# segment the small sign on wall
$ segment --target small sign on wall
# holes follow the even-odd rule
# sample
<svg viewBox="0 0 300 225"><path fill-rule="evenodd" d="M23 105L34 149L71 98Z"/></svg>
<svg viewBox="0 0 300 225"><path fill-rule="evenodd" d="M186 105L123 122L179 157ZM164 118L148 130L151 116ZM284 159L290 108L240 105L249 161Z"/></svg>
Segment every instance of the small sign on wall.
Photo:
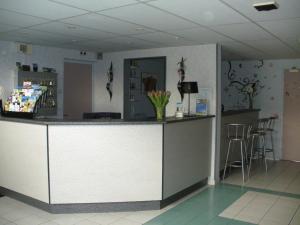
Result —
<svg viewBox="0 0 300 225"><path fill-rule="evenodd" d="M208 108L210 93L210 88L199 88L199 92L197 96L196 103L196 114L199 115L207 115L208 113Z"/></svg>

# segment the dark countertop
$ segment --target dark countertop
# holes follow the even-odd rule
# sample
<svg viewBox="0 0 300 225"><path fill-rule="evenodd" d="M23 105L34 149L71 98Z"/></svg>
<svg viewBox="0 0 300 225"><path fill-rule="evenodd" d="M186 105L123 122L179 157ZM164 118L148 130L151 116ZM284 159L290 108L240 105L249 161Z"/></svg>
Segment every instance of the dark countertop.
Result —
<svg viewBox="0 0 300 225"><path fill-rule="evenodd" d="M142 124L140 125L151 124L164 124L171 123L188 121L195 120L210 118L214 117L214 115L209 115L207 116L194 116L186 117L182 118L168 117L161 121L157 121L157 120L153 118L143 119L128 120L120 119L80 119L76 120L56 119L26 119L0 116L0 121L7 121L21 123L25 123L43 125L129 125L127 124L137 125Z"/></svg>
<svg viewBox="0 0 300 225"><path fill-rule="evenodd" d="M229 110L222 112L222 116L228 116L237 114L246 113L254 112L258 112L261 110L259 109L241 109L239 110Z"/></svg>

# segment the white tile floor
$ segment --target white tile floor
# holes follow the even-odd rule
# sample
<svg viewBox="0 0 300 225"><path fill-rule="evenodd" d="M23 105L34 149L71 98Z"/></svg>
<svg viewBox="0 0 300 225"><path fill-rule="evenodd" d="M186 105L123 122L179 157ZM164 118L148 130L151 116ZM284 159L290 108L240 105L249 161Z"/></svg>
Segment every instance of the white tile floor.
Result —
<svg viewBox="0 0 300 225"><path fill-rule="evenodd" d="M0 225L141 225L164 212L203 190L205 187L168 206L163 209L158 210L131 212L102 213L89 213L67 214L52 214L28 205L8 197L4 197L0 198Z"/></svg>
<svg viewBox="0 0 300 225"><path fill-rule="evenodd" d="M229 175L223 182L225 183L238 185L244 185L248 187L260 188L280 192L284 192L296 194L300 194L300 163L293 162L287 161L278 161L274 162L272 161L268 161L269 168L267 173L265 171L264 166L258 162L252 167L250 176L248 180L243 184L241 172L239 168L234 169Z"/></svg>
<svg viewBox="0 0 300 225"><path fill-rule="evenodd" d="M219 216L227 218L234 219L242 221L262 225L300 225L300 199L298 198L285 197L277 195L257 192L248 191L241 197L231 205L222 212Z"/></svg>

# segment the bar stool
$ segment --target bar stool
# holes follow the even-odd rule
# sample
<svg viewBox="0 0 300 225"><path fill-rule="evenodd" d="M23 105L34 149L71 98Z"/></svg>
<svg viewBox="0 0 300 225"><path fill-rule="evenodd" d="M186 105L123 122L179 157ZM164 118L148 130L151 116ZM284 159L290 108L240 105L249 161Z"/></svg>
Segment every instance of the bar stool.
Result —
<svg viewBox="0 0 300 225"><path fill-rule="evenodd" d="M257 153L257 157L258 159L260 155L264 161L266 173L268 168L267 166L266 155L266 144L265 139L269 121L269 118L261 118L263 119L258 119L252 126L248 140L251 141L250 154L249 164L248 171L248 178L250 175L251 167L252 165L253 155ZM258 142L260 142L261 146L257 147L256 146L254 150L254 142L257 146Z"/></svg>
<svg viewBox="0 0 300 225"><path fill-rule="evenodd" d="M269 120L268 125L266 131L266 135L269 135L270 139L270 145L272 145L268 148L266 148L266 152L272 152L273 154L273 158L274 162L276 160L274 148L273 135L275 123L275 120L279 117L269 117Z"/></svg>
<svg viewBox="0 0 300 225"><path fill-rule="evenodd" d="M223 173L223 180L224 180L226 172L229 156L230 158L230 151L232 151L232 147L234 147L234 143L239 143L240 147L241 161L234 161L229 163L230 168L233 167L240 167L242 168L242 172L243 182L245 182L245 164L248 169L247 156L247 139L246 141L248 126L247 124L226 124L227 132L228 147L227 152L224 170ZM236 164L241 162L241 165Z"/></svg>

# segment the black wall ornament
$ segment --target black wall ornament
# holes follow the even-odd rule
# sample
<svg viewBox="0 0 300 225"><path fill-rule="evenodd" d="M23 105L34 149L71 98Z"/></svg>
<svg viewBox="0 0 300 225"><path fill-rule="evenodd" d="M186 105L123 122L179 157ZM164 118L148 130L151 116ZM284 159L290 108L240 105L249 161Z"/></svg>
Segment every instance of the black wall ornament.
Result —
<svg viewBox="0 0 300 225"><path fill-rule="evenodd" d="M177 63L178 65L178 69L177 71L179 76L179 80L177 84L177 88L180 94L181 98L181 102L183 101L184 95L182 88L182 82L184 81L185 77L185 66L184 62L187 60L182 57L181 61Z"/></svg>
<svg viewBox="0 0 300 225"><path fill-rule="evenodd" d="M110 101L111 101L113 93L112 92L113 73L113 66L112 62L111 62L109 70L107 71L107 75L108 81L106 85L106 88L108 92L110 97Z"/></svg>

